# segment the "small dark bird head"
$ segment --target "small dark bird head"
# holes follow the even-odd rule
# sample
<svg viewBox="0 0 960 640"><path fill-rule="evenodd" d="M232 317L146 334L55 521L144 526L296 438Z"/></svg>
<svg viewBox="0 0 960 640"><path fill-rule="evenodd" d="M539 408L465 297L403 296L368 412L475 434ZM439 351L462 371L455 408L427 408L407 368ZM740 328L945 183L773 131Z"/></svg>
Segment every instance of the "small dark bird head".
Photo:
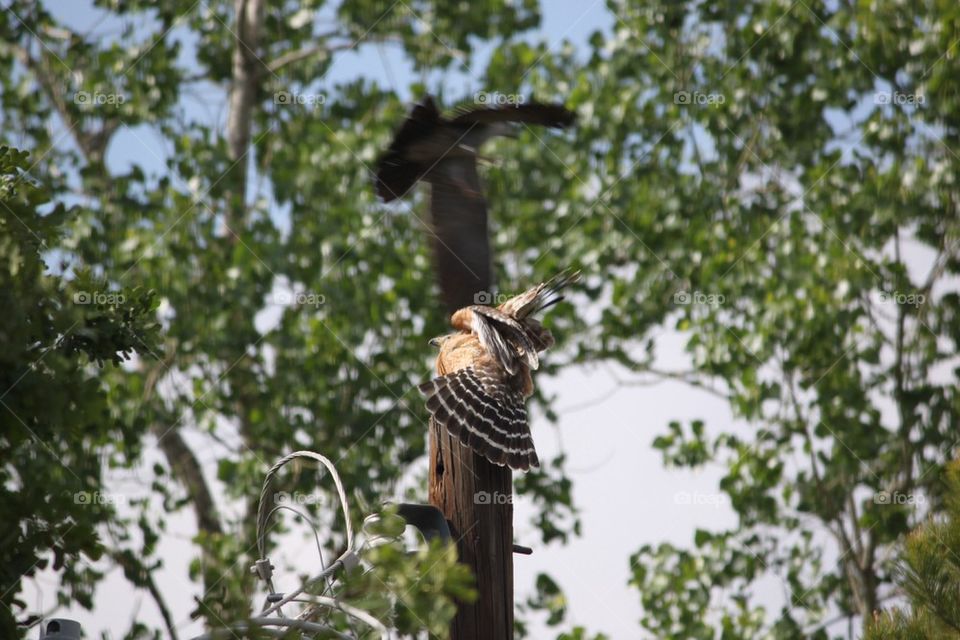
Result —
<svg viewBox="0 0 960 640"><path fill-rule="evenodd" d="M447 334L430 339L429 342L430 345L437 348L441 348L445 342L451 338L454 334Z"/></svg>

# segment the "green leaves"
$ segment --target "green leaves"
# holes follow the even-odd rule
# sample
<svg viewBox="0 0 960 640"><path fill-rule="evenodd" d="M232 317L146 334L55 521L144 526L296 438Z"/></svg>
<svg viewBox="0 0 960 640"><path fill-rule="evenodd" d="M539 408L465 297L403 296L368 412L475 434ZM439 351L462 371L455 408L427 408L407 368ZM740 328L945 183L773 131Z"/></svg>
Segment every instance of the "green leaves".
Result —
<svg viewBox="0 0 960 640"><path fill-rule="evenodd" d="M865 640L956 638L960 636L960 606L955 595L960 587L960 461L955 461L948 466L944 475L948 518L945 522L927 521L910 534L905 543L899 568L899 581L908 595L910 609L896 608L879 614L866 625Z"/></svg>
<svg viewBox="0 0 960 640"><path fill-rule="evenodd" d="M366 529L370 537L384 537L392 539L387 543L374 546L361 555L362 564L344 577L336 595L345 602L367 611L402 634L413 634L424 629L438 637L446 637L458 603L473 603L477 597L473 577L467 567L457 562L456 545L436 539L428 543L421 543L412 553L405 548L402 537L405 522L395 514L395 508L388 507L375 524Z"/></svg>
<svg viewBox="0 0 960 640"><path fill-rule="evenodd" d="M567 64L567 52L550 54L529 73L531 86L565 87L582 120L569 162L564 139L547 143L565 161L564 177L555 179L556 211L578 211L566 224L543 221L541 235L560 261L586 260L610 293L598 322L576 327L580 359L611 358L630 370L656 377L656 331L665 325L681 332L693 371L673 376L728 395L733 416L747 423L734 434L710 432L709 422L670 423L654 441L668 466L698 467L716 461L725 472L719 487L729 498L739 524L717 541L698 531L696 553L649 546L636 558L647 568L638 578L645 604L644 625L659 637L747 637L775 632L789 638L808 632L831 607L865 617L890 575L890 564L881 553L859 564L851 560L862 545L888 549L917 515L917 502L886 504L876 501L893 485L907 498L920 492L941 493L930 481L957 441L944 433L958 416L942 400L956 397L954 373L934 383L929 372L948 362L933 344L954 335L936 320L956 313L952 289L920 302L946 274L935 265L955 263L953 205L945 198L938 172L956 164L948 143L955 138L956 102L952 97L930 102L931 76L903 51L906 46L921 52L956 22L955 10L931 6L905 22L896 9L868 17L855 7L761 1L720 8L669 3L615 3L615 31L594 36L585 65ZM741 552L772 527L787 539L754 575L711 562L711 554ZM782 577L805 606L766 613L755 606L748 585L768 573ZM710 584L725 584L743 574L743 593L733 596L673 578L682 567L697 567ZM506 81L530 51L519 45L494 55L490 75ZM821 533L839 548L836 565L821 564L816 544L788 535L800 528ZM525 210L523 195L510 194L511 208L496 213L512 220ZM722 619L703 621L698 609L725 605ZM505 176L536 171L533 160L504 168ZM592 181L598 186L588 198L571 188ZM937 132L923 124L932 118L946 126ZM552 246L553 225L564 241Z"/></svg>
<svg viewBox="0 0 960 640"><path fill-rule="evenodd" d="M462 69L466 69L474 47L472 40L506 39L538 25L540 19L539 4L534 0L511 2L500 0L487 1L481 8L462 3L437 3L422 1L392 5L378 0L362 0L340 4L337 16L352 38L375 40L388 37L399 38L406 52L412 59L416 70L427 68L443 69L455 64Z"/></svg>
<svg viewBox="0 0 960 640"><path fill-rule="evenodd" d="M45 420L41 389L77 382L68 399L44 407L65 427L85 466L67 464L93 496L103 475L96 453L114 469L137 465L151 433L167 459L142 480L155 500L130 501L122 515L90 505L87 552L93 553L94 528L109 523L118 562L135 554L151 572L167 513L190 508L204 525L195 546L202 555L187 577L207 585L195 611L213 626L248 615L251 579L240 571L250 528L248 508L268 464L290 449L314 449L335 458L346 487L368 505L392 497L398 481L425 452L426 414L414 388L431 372L426 338L441 333L448 322L434 298L420 200L390 209L376 203L370 184L371 166L406 110L394 92L360 79L334 84L323 79L352 50L372 44L387 46L424 73L469 67L473 50L492 38L506 41L539 23L539 5L532 0L455 5L427 2L264 3L259 45L241 51L252 73L246 123L233 103L224 111L213 105L240 83L233 60L241 33L232 2L170 3L159 8L136 0L100 2L110 28L80 34L37 3L15 2L0 19L4 133L35 151L36 165L11 153L8 165L42 178L50 190L31 190L18 178L0 183L25 226L3 210L1 243L16 239L10 255L24 247L62 263L52 306L68 303L65 311L19 325L0 349L9 351L11 381L27 370L18 386L24 400L12 409ZM381 580L411 595L390 600L383 611L401 630L441 632L452 613L451 597L469 600L467 584L447 552L434 549L413 562L384 550L372 561ZM579 527L561 457L528 487L545 540L563 540ZM201 442L228 448L214 469L199 469L192 447ZM20 282L41 277L42 261L14 262ZM316 97L308 109L274 100L279 91ZM290 488L314 490L316 475L306 470ZM58 349L68 372L43 372ZM87 579L84 603L98 580L80 568L71 580ZM252 144L238 151L228 142L244 132ZM536 275L523 272L515 280L527 286ZM16 301L35 301L33 292L19 291ZM329 546L343 544L340 533L330 533ZM131 530L145 542L133 548ZM95 403L75 402L83 392Z"/></svg>
<svg viewBox="0 0 960 640"><path fill-rule="evenodd" d="M545 544L557 540L565 543L571 535L579 535L581 526L577 508L573 503L572 484L564 468L566 458L564 453L549 461L543 461L540 469L533 469L515 478L517 494L531 497L539 510L535 524L541 532L542 540Z"/></svg>
<svg viewBox="0 0 960 640"><path fill-rule="evenodd" d="M572 363L612 362L637 375L683 380L729 400L737 433L718 433L708 417L667 424L653 444L669 467L721 466L720 496L729 499L738 523L729 531L697 530L692 551L654 544L638 551L634 579L645 605L644 626L659 637L822 637L825 612L866 617L891 584L889 552L918 519L917 494L935 514L943 509L944 491L934 480L956 444L960 299L949 283L960 270L956 247L957 57L952 55L960 11L948 2L917 7L755 0L732 3L612 2L613 28L590 36L587 46L535 43L523 35L540 21L538 3L342 2L266 3L250 108L250 148L235 158L220 116L207 117L187 105L217 101L235 81L232 62L237 30L231 2L99 2L122 27L114 39L72 32L36 3L15 2L0 19L0 91L5 135L35 154L0 149L0 302L0 351L8 386L4 479L23 492L36 476L58 489L35 515L25 506L38 494L4 495L27 534L9 534L30 560L56 541L71 597L87 603L98 576L72 561L102 551L95 531L106 521L127 532L108 504L71 507L74 493L102 491L98 451L117 467L136 464L149 431L172 425L233 449L217 463L218 499L248 505L269 461L297 447L335 454L345 483L370 505L388 496L425 449L426 415L412 388L431 372L425 338L442 332L446 323L432 295L422 190L395 207L378 204L369 185L372 164L406 110L394 91L362 77L334 84L324 79L351 48L384 43L433 85L471 66L473 51L496 40L481 89L562 101L580 114L577 128L498 142L498 164L483 167L502 289L509 292L571 265L585 269L584 286L548 320ZM405 629L446 618L460 582L433 583L405 555L383 550L381 577L421 595L377 604ZM532 496L543 541L566 541L581 525L562 457L518 481L517 492ZM224 574L241 553L246 520L222 522L227 535L198 538L205 557L194 576L223 584L204 607L219 614L247 612L247 577ZM167 510L196 506L197 489L164 466L148 482ZM685 342L684 372L657 370L663 329L677 330ZM787 585L789 605L777 611L756 605L756 581L773 576ZM149 154L155 136L165 143L158 171L146 160L119 169L106 160L110 148ZM536 596L556 620L564 609L556 585L544 581ZM164 518L137 504L136 526L155 541ZM308 109L274 101L278 90L324 97ZM315 474L304 471L293 486L313 489ZM80 524L69 534L58 519L66 512ZM562 360L550 359L539 375L554 375ZM447 566L442 550L421 557ZM549 419L552 399L536 397Z"/></svg>
<svg viewBox="0 0 960 640"><path fill-rule="evenodd" d="M651 445L662 452L665 466L670 467L685 467L696 468L713 459L705 437L703 421L696 420L691 423L690 434L683 433L683 428L679 422L673 421L668 424L669 435L657 436Z"/></svg>
<svg viewBox="0 0 960 640"><path fill-rule="evenodd" d="M550 626L555 626L564 621L566 615L567 603L565 596L557 583L548 575L541 573L537 575L535 583L535 593L527 601L527 606L534 610L546 610L547 614L546 623Z"/></svg>
<svg viewBox="0 0 960 640"><path fill-rule="evenodd" d="M78 211L59 205L43 213L51 197L49 189L24 175L31 165L28 153L0 146L0 302L6 311L0 319L0 388L1 433L0 444L0 505L7 523L0 533L2 552L0 627L6 637L16 636L14 612L23 613L27 605L19 599L21 581L50 566L62 575L58 600L91 607L93 590L102 573L87 564L103 555L100 526L115 519L114 505L125 496L114 494L101 485L101 454L107 443L133 440L134 424L121 423L110 413L106 390L88 364L119 363L134 353L148 359L157 342L152 294L138 290L94 288L92 278L77 277L68 283L62 276L49 274L45 262L62 231L65 219Z"/></svg>

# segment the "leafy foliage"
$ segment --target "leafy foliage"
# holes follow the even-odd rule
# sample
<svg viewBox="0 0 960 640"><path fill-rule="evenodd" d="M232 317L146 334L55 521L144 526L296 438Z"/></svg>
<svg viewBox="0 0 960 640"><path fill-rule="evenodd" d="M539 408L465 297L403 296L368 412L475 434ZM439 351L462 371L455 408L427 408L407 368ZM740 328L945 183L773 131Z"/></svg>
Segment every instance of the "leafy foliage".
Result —
<svg viewBox="0 0 960 640"><path fill-rule="evenodd" d="M468 568L458 563L455 545L442 543L439 539L435 539L411 555L398 543L375 546L362 557L370 566L369 570L357 570L356 575L345 580L346 587L340 596L344 601L374 613L377 619L389 621L400 634L411 634L424 629L438 637L446 637L458 603L473 603L477 597L473 579ZM370 534L399 538L405 523L390 508L381 514L380 524L370 530Z"/></svg>
<svg viewBox="0 0 960 640"><path fill-rule="evenodd" d="M50 566L61 573L60 602L76 601L89 607L99 573L85 564L105 554L100 527L116 518L110 492L102 483L101 464L104 459L132 463L141 453L136 424L121 423L111 411L99 367L115 370L134 353L142 355L156 347L157 335L154 295L138 289L109 291L88 276L69 279L49 273L43 253L57 245L66 221L80 212L58 204L51 207L51 191L27 176L32 163L28 152L0 146L0 301L5 311L0 320L0 413L3 417L0 441L0 509L4 513L0 557L0 628L5 638L17 635L13 611L23 611L26 605L18 597L23 580Z"/></svg>
<svg viewBox="0 0 960 640"><path fill-rule="evenodd" d="M464 69L475 46L487 39L510 38L539 22L537 3L493 0L484 4L349 2L331 8L318 1L264 3L258 48L240 63L255 86L249 97L250 117L226 133L194 103L197 90L213 91L226 101L241 82L235 58L238 28L233 1L150 3L128 0L97 3L114 27L106 38L73 30L39 3L15 1L0 18L4 139L14 138L37 153L33 174L42 176L57 201L81 200L55 247L73 286L89 286L95 275L103 291L155 290L163 341L142 345L150 356L121 369L105 369L95 381L110 390L106 409L123 427L123 456L113 456L106 438L91 453L91 473L103 471L92 453L108 454L112 465L126 469L140 463L143 448L158 448L165 458L146 477L153 499L129 502L132 515L103 514L114 536L113 558L138 587L150 587L144 576L161 565L156 551L168 512L193 509L199 529L190 577L205 586L195 613L213 627L248 615L253 584L248 573L256 490L268 465L287 451L305 448L333 454L345 485L370 505L391 496L400 478L425 452L426 415L413 390L429 374L427 338L442 332L447 321L431 294L426 244L415 211L384 210L370 190L370 165L407 109L393 92L360 80L335 86L323 79L339 54L369 43L395 47L419 69ZM529 490L545 513L557 496L568 504L569 520L543 515L548 538L561 539L577 526L568 483L558 466L548 466ZM108 360L108 340L128 338L126 308L107 305L96 333L82 333L66 345ZM419 615L434 629L450 612L422 597L396 620L411 629ZM212 485L192 448L196 437L214 447L228 441L233 453L218 460ZM109 152L118 138L144 148L131 162L114 163ZM312 508L331 549L343 543L325 512ZM277 100L283 93L318 96L314 108ZM87 573L78 603L87 607L98 576ZM312 490L316 474L305 470L291 490ZM446 560L434 563L435 580L457 575ZM250 143L235 152L232 135L248 131ZM335 8L330 30L315 17ZM431 549L421 562L448 557ZM67 570L81 571L91 563L81 561ZM77 425L75 437L86 438L85 425ZM436 31L424 34L425 18ZM388 557L383 563L407 571Z"/></svg>
<svg viewBox="0 0 960 640"><path fill-rule="evenodd" d="M923 640L960 638L960 604L956 598L960 588L960 461L955 461L947 467L945 474L946 520L928 520L912 532L906 541L901 564L900 581L908 596L910 609L897 608L878 615L866 626L865 640L887 640L912 639Z"/></svg>
<svg viewBox="0 0 960 640"><path fill-rule="evenodd" d="M654 635L698 638L829 637L828 617L868 618L895 587L891 555L916 521L918 495L933 515L944 510L944 493L936 478L955 453L958 406L955 356L960 338L956 162L960 103L955 87L960 10L956 2L852 3L764 0L710 3L609 0L614 29L594 34L585 48L539 44L522 35L540 19L537 3L494 0L476 3L345 1L321 27L319 1L265 3L259 46L238 67L254 70L247 144L238 151L216 123L185 106L199 86L217 91L237 87L236 22L231 2L100 2L124 28L114 42L71 31L35 3L16 1L0 19L0 89L5 140L33 150L54 202L81 199L56 247L79 285L158 292L164 336L155 358L107 369L85 385L109 388L109 398L86 413L109 414L124 437L106 438L102 419L83 423L72 437L104 446L116 465L133 465L146 445L167 453L153 489L169 510L191 507L199 520L197 579L220 585L218 616L248 601L250 585L232 569L249 541L249 507L267 463L295 447L338 452L343 481L375 504L424 453L425 415L411 391L427 372L423 338L443 331L444 320L425 290L431 277L421 225L422 195L392 208L374 202L369 168L406 109L394 91L363 78L334 84L324 79L346 49L373 43L393 47L430 83L469 67L481 42L498 42L483 76L483 89L563 101L581 116L574 134L522 133L484 174L490 197L502 290L511 291L568 266L586 267L579 305L555 309L550 321L570 360L550 359L540 376L572 363L612 362L640 377L679 379L722 396L752 433L720 433L709 420L671 424L653 441L670 467L721 466L720 487L738 517L730 531L696 531L691 549L645 545L631 559L632 580L644 605L643 626ZM517 487L533 496L544 541L562 541L579 530L563 456ZM182 432L235 448L218 463L216 488L245 514L224 516L177 443ZM80 357L106 360L132 343L130 307L106 305L96 309L106 324L73 345ZM666 327L685 336L689 369L663 372L657 365L657 335ZM159 156L156 173L137 160L119 169L106 160L111 141L121 134ZM133 522L113 521L122 533L158 540L163 518L143 505ZM758 583L767 578L783 584L785 607L770 613L757 603ZM70 563L64 584L85 584L72 597L89 605L89 565ZM97 460L63 444L74 473L99 477ZM324 97L311 107L277 102L277 92ZM44 336L54 339L83 311L69 307ZM86 546L105 515L64 536ZM57 402L15 407L20 416L56 410ZM145 543L136 553L146 567L155 566L154 547ZM26 224L43 238L48 217L30 215ZM51 134L50 120L63 124L69 144ZM4 232L29 244L29 235L12 223ZM153 150L150 135L160 136L170 153ZM115 99L87 104L77 93ZM307 471L297 481L310 488L315 478ZM550 398L536 398L549 417Z"/></svg>
<svg viewBox="0 0 960 640"><path fill-rule="evenodd" d="M957 72L955 56L944 55L958 32L958 9L940 2L907 7L888 3L881 12L850 3L751 1L731 3L610 2L616 23L612 34L595 33L584 64L571 46L552 53L521 42L500 48L487 71L487 84L512 90L526 65L543 55L523 82L569 101L583 116L574 140L551 141L547 159L513 155L490 172L497 219L512 221L499 235L502 250L530 246L521 230L537 229L539 262L584 260L604 281L600 321L576 330L579 362L605 357L642 376L677 378L722 396L752 433L721 433L706 420L686 428L676 423L653 441L670 466L719 465L725 472L718 489L736 511L737 525L724 532L697 532L692 550L667 544L643 546L630 562L644 608L643 625L657 637L827 637L823 624L834 616L868 619L893 586L890 552L911 527L920 494L934 513L943 507L937 474L956 448L957 394L955 360L960 302L951 279L958 273L955 156L959 102L945 79ZM661 371L654 337L659 327L673 327L686 337L689 370ZM781 611L768 612L756 602L761 579L782 583L786 602ZM539 172L561 176L552 187L529 184L516 196L515 181Z"/></svg>

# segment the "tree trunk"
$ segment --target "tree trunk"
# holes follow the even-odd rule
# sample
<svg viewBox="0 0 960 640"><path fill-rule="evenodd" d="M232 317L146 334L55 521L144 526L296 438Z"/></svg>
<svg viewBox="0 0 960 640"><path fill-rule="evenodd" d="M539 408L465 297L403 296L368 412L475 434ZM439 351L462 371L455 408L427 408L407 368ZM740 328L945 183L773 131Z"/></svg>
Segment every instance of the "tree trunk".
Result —
<svg viewBox="0 0 960 640"><path fill-rule="evenodd" d="M247 167L250 161L248 156L253 123L253 116L261 81L261 71L264 64L259 58L259 45L261 25L263 14L263 0L235 0L236 33L231 65L231 84L229 98L228 118L225 132L232 164L228 172L227 219L228 235L234 243L243 229L246 210Z"/></svg>

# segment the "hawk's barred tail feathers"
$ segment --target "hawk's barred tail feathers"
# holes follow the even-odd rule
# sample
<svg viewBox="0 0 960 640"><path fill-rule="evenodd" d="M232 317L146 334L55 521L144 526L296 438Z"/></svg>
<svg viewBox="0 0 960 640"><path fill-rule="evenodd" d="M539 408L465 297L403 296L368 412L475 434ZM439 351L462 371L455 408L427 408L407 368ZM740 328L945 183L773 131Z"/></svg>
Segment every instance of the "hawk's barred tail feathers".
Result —
<svg viewBox="0 0 960 640"><path fill-rule="evenodd" d="M579 270L575 271L567 270L555 276L549 280L523 293L508 300L497 308L521 321L564 300L563 289L569 285L579 280L581 274Z"/></svg>
<svg viewBox="0 0 960 640"><path fill-rule="evenodd" d="M518 393L508 390L487 372L477 370L473 367L467 367L419 385L419 389L427 398L427 408L433 418L455 438L493 463L524 471L539 465L527 418L523 397Z"/></svg>
<svg viewBox="0 0 960 640"><path fill-rule="evenodd" d="M545 292L539 296L539 301L534 313L540 312L564 300L563 289L573 283L579 281L581 273L579 270L573 271L567 270L555 276L545 284Z"/></svg>

